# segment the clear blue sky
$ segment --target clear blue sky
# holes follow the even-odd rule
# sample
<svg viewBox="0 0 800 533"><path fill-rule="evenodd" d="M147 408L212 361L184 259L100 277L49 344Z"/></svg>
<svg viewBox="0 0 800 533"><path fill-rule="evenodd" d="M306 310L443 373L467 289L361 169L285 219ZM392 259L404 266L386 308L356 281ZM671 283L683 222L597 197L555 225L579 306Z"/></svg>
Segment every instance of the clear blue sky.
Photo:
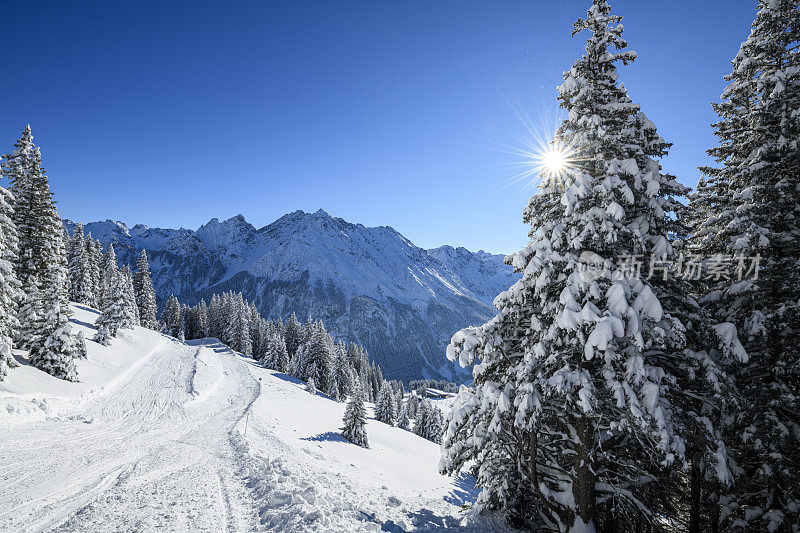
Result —
<svg viewBox="0 0 800 533"><path fill-rule="evenodd" d="M241 213L258 228L289 211L323 209L336 216L367 225L391 225L420 246L459 245L506 254L528 242L521 215L535 182L513 180L520 158L503 151L502 146L522 147L529 135L520 116L525 116L543 138L554 129L558 115L555 86L582 50L583 38L569 36L574 18L585 15L590 0L290 2L7 2L3 9L0 147L6 153L27 122L31 124L63 216L86 222L108 218L153 226L195 228L213 217L226 218ZM755 0L684 1L616 0L611 5L624 17L625 35L640 60L620 72L628 91L674 147L664 166L686 184L695 186L706 149L714 143L710 102L718 100L732 60L754 17Z"/></svg>

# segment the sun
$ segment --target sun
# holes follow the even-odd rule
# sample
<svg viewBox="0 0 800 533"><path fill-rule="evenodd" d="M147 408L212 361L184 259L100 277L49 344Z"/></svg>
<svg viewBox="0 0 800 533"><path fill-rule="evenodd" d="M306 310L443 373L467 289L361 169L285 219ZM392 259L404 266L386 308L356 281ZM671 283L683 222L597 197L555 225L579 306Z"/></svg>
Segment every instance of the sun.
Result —
<svg viewBox="0 0 800 533"><path fill-rule="evenodd" d="M568 154L563 150L551 146L540 155L540 162L542 169L546 172L554 174L558 174L562 172L567 168L568 162Z"/></svg>

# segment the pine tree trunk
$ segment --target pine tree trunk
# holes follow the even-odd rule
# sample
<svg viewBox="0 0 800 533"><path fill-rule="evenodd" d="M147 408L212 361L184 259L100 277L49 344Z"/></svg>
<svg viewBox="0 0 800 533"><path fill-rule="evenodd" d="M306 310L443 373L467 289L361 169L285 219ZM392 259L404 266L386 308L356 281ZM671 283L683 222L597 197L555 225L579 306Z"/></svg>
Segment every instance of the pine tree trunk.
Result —
<svg viewBox="0 0 800 533"><path fill-rule="evenodd" d="M719 533L719 524L720 510L718 502L716 500L711 503L710 508L710 515L709 520L711 533Z"/></svg>
<svg viewBox="0 0 800 533"><path fill-rule="evenodd" d="M700 460L700 456L699 452L695 451L691 454L690 491L690 512L688 533L700 533L701 529L701 499L702 479L699 464Z"/></svg>
<svg viewBox="0 0 800 533"><path fill-rule="evenodd" d="M613 499L609 498L606 502L605 506L604 515L604 519L603 524L601 529L601 533L617 533L617 525L615 519L615 514L614 510Z"/></svg>
<svg viewBox="0 0 800 533"><path fill-rule="evenodd" d="M530 431L528 445L528 466L530 483L534 487L533 492L538 492L539 486L537 463L537 452L538 444L537 439L536 428L534 425ZM535 496L530 494L530 501L526 502L526 505L530 506L532 512L534 508L533 503ZM526 499L528 499L528 494L526 494Z"/></svg>
<svg viewBox="0 0 800 533"><path fill-rule="evenodd" d="M576 453L574 465L573 493L576 509L576 515L582 519L585 524L595 523L595 505L596 501L595 490L596 477L591 456L593 434L590 421L584 417L580 417L576 422L577 437L581 443L576 447Z"/></svg>

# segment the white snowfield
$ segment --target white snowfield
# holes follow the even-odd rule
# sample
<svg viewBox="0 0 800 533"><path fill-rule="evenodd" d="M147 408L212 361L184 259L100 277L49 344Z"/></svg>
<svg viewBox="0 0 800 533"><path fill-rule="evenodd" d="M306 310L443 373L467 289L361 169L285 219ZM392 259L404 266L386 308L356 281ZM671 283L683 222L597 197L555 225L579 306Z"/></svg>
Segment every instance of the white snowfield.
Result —
<svg viewBox="0 0 800 533"><path fill-rule="evenodd" d="M142 328L126 331L107 348L87 340L88 359L77 362L82 383L72 384L55 380L28 366L13 369L0 385L0 531L349 531L466 530L483 531L502 527L491 522L468 522L461 506L475 500L474 480L466 477L454 479L437 474L438 446L403 430L370 419L367 428L371 449L362 449L343 440L338 433L344 406L321 395L311 396L295 378L263 368L215 341L183 343ZM90 340L96 312L74 306L74 320Z"/></svg>

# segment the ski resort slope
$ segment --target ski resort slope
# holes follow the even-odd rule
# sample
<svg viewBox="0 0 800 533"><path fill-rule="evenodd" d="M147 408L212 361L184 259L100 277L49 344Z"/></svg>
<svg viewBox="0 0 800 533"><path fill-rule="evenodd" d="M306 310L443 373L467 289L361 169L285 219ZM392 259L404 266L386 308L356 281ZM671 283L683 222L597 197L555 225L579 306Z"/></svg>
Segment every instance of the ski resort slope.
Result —
<svg viewBox="0 0 800 533"><path fill-rule="evenodd" d="M0 422L0 531L329 531L486 530L500 525L486 523L467 525L461 506L474 500L473 479L453 479L437 474L438 446L407 432L370 419L367 427L371 448L362 450L338 437L344 405L306 392L294 378L264 368L217 343L203 346L181 343L140 327L114 340L109 352L129 353L124 364L101 363L104 348L88 341L89 359L77 362L84 384L51 383L30 367L15 368L0 386L0 406L15 405L16 410ZM38 416L29 416L46 398L55 406L69 397L68 408L47 410ZM42 391L25 390L14 374L24 371ZM79 310L75 318L90 333L89 310ZM139 346L139 358L130 354ZM20 410L27 401L34 407Z"/></svg>

